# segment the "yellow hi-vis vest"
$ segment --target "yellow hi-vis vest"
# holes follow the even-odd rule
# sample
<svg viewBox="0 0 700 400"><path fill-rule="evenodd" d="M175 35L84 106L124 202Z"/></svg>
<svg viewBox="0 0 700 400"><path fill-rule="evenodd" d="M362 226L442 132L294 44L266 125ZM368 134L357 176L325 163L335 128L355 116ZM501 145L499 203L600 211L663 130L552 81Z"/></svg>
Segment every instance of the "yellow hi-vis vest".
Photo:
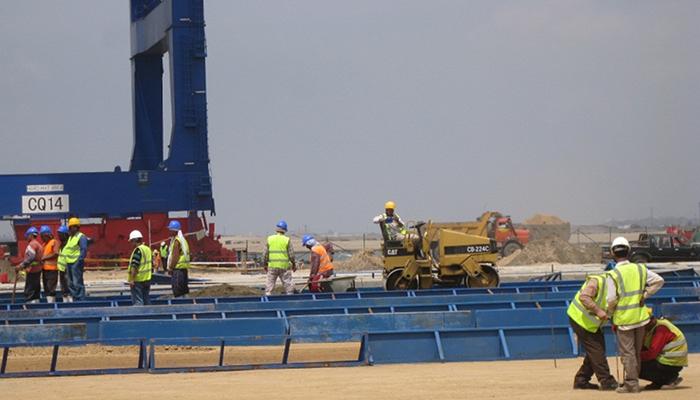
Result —
<svg viewBox="0 0 700 400"><path fill-rule="evenodd" d="M650 317L645 307L639 304L643 298L643 292L646 285L647 275L647 270L646 266L642 264L627 263L622 265L618 264L610 273L616 284L616 288L618 299L617 306L613 315L613 323L618 326L632 325L640 323L649 319Z"/></svg>
<svg viewBox="0 0 700 400"><path fill-rule="evenodd" d="M63 272L65 272L67 266L66 257L64 253L63 248L59 249L59 252L57 260L57 267L58 271Z"/></svg>
<svg viewBox="0 0 700 400"><path fill-rule="evenodd" d="M606 280L607 274L601 274L588 276L581 288L577 293L567 309L567 315L576 323L587 331L592 332L597 332L603 324L604 321L600 319L592 312L585 308L580 299L581 292L591 279L597 280L597 294L594 301L602 310L607 310L607 289Z"/></svg>
<svg viewBox="0 0 700 400"><path fill-rule="evenodd" d="M169 251L173 248L173 244L176 239L180 244L180 256L176 265L174 269L188 269L190 266L190 252L188 243L186 239L181 238L179 234L172 238L169 247L168 245Z"/></svg>
<svg viewBox="0 0 700 400"><path fill-rule="evenodd" d="M137 273L134 279L134 282L146 282L151 280L152 270L152 252L150 248L144 244L141 244L133 251L130 258L128 270L127 271L129 281L131 278L132 267L131 264L131 259L133 259L136 249L140 249L141 255L140 264L138 268Z"/></svg>
<svg viewBox="0 0 700 400"><path fill-rule="evenodd" d="M77 232L76 234L69 237L66 244L61 251L61 254L63 254L66 265L75 263L78 259L80 255L80 250L79 243L80 239L84 236L81 232Z"/></svg>
<svg viewBox="0 0 700 400"><path fill-rule="evenodd" d="M677 366L684 367L688 365L688 346L685 338L682 332L668 320L662 318L656 320L657 324L645 335L644 346L649 348L656 328L660 325L664 326L668 329L675 335L675 339L671 342L665 345L661 352L657 357L656 360L661 364L669 366Z"/></svg>
<svg viewBox="0 0 700 400"><path fill-rule="evenodd" d="M275 234L268 237L267 241L268 247L268 267L271 268L286 269L290 267L290 261L288 253L288 249L290 238L281 234Z"/></svg>

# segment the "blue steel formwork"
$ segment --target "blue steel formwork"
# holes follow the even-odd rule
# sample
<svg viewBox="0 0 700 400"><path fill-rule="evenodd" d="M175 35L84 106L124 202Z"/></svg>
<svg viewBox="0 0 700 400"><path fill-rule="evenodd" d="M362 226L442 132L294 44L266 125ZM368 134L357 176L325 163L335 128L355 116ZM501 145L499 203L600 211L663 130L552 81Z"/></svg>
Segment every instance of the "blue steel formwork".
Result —
<svg viewBox="0 0 700 400"><path fill-rule="evenodd" d="M283 346L298 342L328 342L361 341L367 357L358 361L339 360L337 365L355 365L376 363L572 357L579 353L565 314L568 303L582 282L561 282L557 284L539 282L508 286L490 290L454 289L396 292L369 290L356 293L235 298L187 299L166 305L127 307L121 299L102 299L81 303L67 303L65 307L14 309L0 311L0 336L6 355L11 347L51 343L58 346L83 343L86 339L105 344L142 338L159 344L184 343L194 346L210 345L223 337L229 337L224 343ZM650 300L662 314L676 317L694 352L700 342L700 291L695 280L672 280ZM235 366L213 365L199 368L146 368L151 372L168 372L184 370L217 370L253 368L258 366ZM608 350L615 349L612 336L607 332ZM271 368L288 367L283 363L266 366ZM298 366L320 366L324 363L312 363ZM57 374L45 371L36 373Z"/></svg>

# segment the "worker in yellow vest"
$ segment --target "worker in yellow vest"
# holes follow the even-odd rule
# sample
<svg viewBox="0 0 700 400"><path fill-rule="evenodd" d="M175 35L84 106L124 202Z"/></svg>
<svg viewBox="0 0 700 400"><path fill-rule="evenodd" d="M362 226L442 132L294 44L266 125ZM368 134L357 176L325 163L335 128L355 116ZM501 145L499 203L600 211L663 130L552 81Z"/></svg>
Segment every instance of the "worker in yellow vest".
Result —
<svg viewBox="0 0 700 400"><path fill-rule="evenodd" d="M310 250L310 271L308 280L309 284L309 290L312 292L323 292L323 285L318 283L319 280L326 279L334 275L334 267L325 246L321 244L311 235L304 235L302 239L302 245L306 247Z"/></svg>
<svg viewBox="0 0 700 400"><path fill-rule="evenodd" d="M664 280L657 274L647 269L646 265L632 263L628 261L631 248L628 241L623 237L618 237L612 242L611 252L616 262L616 266L610 273L615 285L615 289L608 292L609 316L612 312L612 323L616 326L616 330L618 350L624 367L624 384L617 389L617 393L636 393L640 391L638 379L641 368L641 352L645 335L645 327L650 321L650 317L644 305L645 300L654 294L663 286Z"/></svg>
<svg viewBox="0 0 700 400"><path fill-rule="evenodd" d="M641 357L641 367L640 378L653 382L646 386L645 390L659 390L665 385L676 388L684 379L679 376L680 371L688 365L688 345L685 337L680 329L667 319L661 318L657 319L653 316L651 308L649 308L650 321L645 327L646 332Z"/></svg>
<svg viewBox="0 0 700 400"><path fill-rule="evenodd" d="M276 224L276 233L268 237L263 255L263 262L267 277L265 295L268 296L272 294L277 278L280 279L284 287L285 293L289 295L294 293L294 286L292 276L292 272L296 270L295 257L293 247L290 238L284 234L289 230L286 221L282 220Z"/></svg>
<svg viewBox="0 0 700 400"><path fill-rule="evenodd" d="M150 284L152 273L152 253L150 248L143 243L143 237L140 231L134 229L129 236L129 242L133 245L134 249L131 255L127 271L133 305L150 305L150 300L149 296L150 290Z"/></svg>
<svg viewBox="0 0 700 400"><path fill-rule="evenodd" d="M84 299L86 294L85 289L83 276L84 272L84 264L87 253L87 238L80 230L80 219L73 217L68 220L69 235L67 242L62 251L66 265L66 270L69 276L69 287L73 301L80 301Z"/></svg>
<svg viewBox="0 0 700 400"><path fill-rule="evenodd" d="M180 297L189 293L188 279L188 271L191 263L189 245L181 230L181 226L180 222L176 220L171 220L168 226L171 238L169 247L168 270L171 274L171 284L174 297Z"/></svg>
<svg viewBox="0 0 700 400"><path fill-rule="evenodd" d="M589 389L616 390L618 386L616 379L611 375L606 355L605 337L602 331L602 327L608 319L607 308L607 292L610 287L614 290L614 284L608 273L597 275L589 275L586 280L569 305L567 312L570 324L585 352L583 363L575 375L573 389ZM599 385L589 383L594 372L598 381Z"/></svg>
<svg viewBox="0 0 700 400"><path fill-rule="evenodd" d="M54 239L52 230L48 225L41 226L39 231L43 244L43 254L42 259L43 263L42 280L47 303L54 303L56 298L56 289L58 282L58 270L57 263L59 248L58 242Z"/></svg>
<svg viewBox="0 0 700 400"><path fill-rule="evenodd" d="M373 222L380 225L383 231L384 239L393 241L402 240L409 234L404 223L401 219L399 215L395 212L396 206L395 202L391 201L387 201L385 204L385 212L373 218Z"/></svg>
<svg viewBox="0 0 700 400"><path fill-rule="evenodd" d="M69 228L65 225L61 225L57 230L59 242L59 251L57 259L57 267L59 274L59 280L63 302L72 302L72 298L70 294L69 283L69 276L66 270L67 264L64 249L67 243L69 236Z"/></svg>

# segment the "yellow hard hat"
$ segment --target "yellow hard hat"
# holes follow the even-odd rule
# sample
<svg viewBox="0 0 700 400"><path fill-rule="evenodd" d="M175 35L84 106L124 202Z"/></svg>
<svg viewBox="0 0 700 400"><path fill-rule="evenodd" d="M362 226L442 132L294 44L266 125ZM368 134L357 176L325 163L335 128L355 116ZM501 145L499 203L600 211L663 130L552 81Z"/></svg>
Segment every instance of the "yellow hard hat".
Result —
<svg viewBox="0 0 700 400"><path fill-rule="evenodd" d="M68 224L69 227L74 226L80 226L81 224L79 218L74 217L69 219Z"/></svg>
<svg viewBox="0 0 700 400"><path fill-rule="evenodd" d="M392 201L387 201L385 204L384 208L394 210L396 207L395 203Z"/></svg>

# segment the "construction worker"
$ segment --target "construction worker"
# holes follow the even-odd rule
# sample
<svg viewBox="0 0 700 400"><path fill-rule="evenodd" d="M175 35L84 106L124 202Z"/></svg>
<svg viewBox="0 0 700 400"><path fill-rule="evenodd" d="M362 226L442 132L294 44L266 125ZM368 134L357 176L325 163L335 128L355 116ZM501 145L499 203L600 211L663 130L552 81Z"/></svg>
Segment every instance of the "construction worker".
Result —
<svg viewBox="0 0 700 400"><path fill-rule="evenodd" d="M167 269L168 261L168 245L166 241L162 241L160 247L159 251L160 257L162 261L163 270L165 271Z"/></svg>
<svg viewBox="0 0 700 400"><path fill-rule="evenodd" d="M171 274L171 285L174 297L180 297L189 293L188 280L188 270L190 267L190 254L189 245L181 230L181 226L180 222L176 220L171 220L168 226L171 238L169 246L170 251L168 259L168 270Z"/></svg>
<svg viewBox="0 0 700 400"><path fill-rule="evenodd" d="M373 218L373 222L381 225L384 232L384 236L389 240L395 241L404 239L408 232L403 222L400 217L395 211L396 205L392 200L385 203L385 213L379 215Z"/></svg>
<svg viewBox="0 0 700 400"><path fill-rule="evenodd" d="M69 277L69 287L72 299L75 301L80 301L84 299L86 294L83 277L84 271L84 264L87 253L87 238L80 230L80 220L74 217L69 219L68 224L69 232L69 236L65 245L62 250L66 264L66 271Z"/></svg>
<svg viewBox="0 0 700 400"><path fill-rule="evenodd" d="M143 237L140 231L134 229L129 236L129 242L133 245L134 249L131 255L128 267L128 281L130 286L132 305L150 305L150 300L149 296L152 271L152 253L150 248L143 243Z"/></svg>
<svg viewBox="0 0 700 400"><path fill-rule="evenodd" d="M56 298L56 289L58 282L58 273L57 262L59 249L59 245L53 236L50 226L42 225L39 231L43 244L43 254L42 258L43 264L42 277L42 281L46 298L48 303L54 303Z"/></svg>
<svg viewBox="0 0 700 400"><path fill-rule="evenodd" d="M322 290L321 286L318 282L319 280L328 278L334 275L334 267L325 246L317 242L312 235L305 235L302 239L302 245L306 247L311 251L310 262L309 289L312 292L321 292Z"/></svg>
<svg viewBox="0 0 700 400"><path fill-rule="evenodd" d="M614 282L615 290L608 290L608 315L612 315L612 323L616 326L616 330L618 350L624 367L624 384L617 389L617 393L636 393L640 391L638 380L641 366L641 350L643 345L645 333L645 326L651 321L644 305L645 300L657 292L664 284L664 279L654 272L647 269L646 265L632 263L628 261L630 250L629 242L623 237L618 237L612 242L611 252L616 262L616 266L610 273Z"/></svg>
<svg viewBox="0 0 700 400"><path fill-rule="evenodd" d="M264 269L267 275L267 279L265 292L266 296L271 295L278 277L279 277L283 285L286 294L294 294L294 287L292 277L292 272L296 270L295 257L293 247L290 238L285 235L288 229L287 221L281 220L276 225L276 233L268 237L263 255L263 261Z"/></svg>
<svg viewBox="0 0 700 400"><path fill-rule="evenodd" d="M43 267L41 260L43 256L43 247L38 240L39 233L37 229L32 226L25 233L25 237L29 242L25 250L25 255L23 261L15 267L15 272L25 271L26 275L24 291L25 303L37 303L40 301L41 289L41 275Z"/></svg>
<svg viewBox="0 0 700 400"><path fill-rule="evenodd" d="M612 287L612 281L608 274L589 275L586 280L568 307L567 313L571 327L578 337L578 342L583 346L585 357L582 365L574 377L573 389L589 389L616 390L618 386L616 379L611 375L606 356L605 338L601 328L608 319L607 310L607 293L608 287ZM590 379L595 372L599 385L590 383Z"/></svg>
<svg viewBox="0 0 700 400"><path fill-rule="evenodd" d="M70 294L69 283L69 276L66 271L67 264L64 249L67 243L69 236L69 230L66 225L62 225L57 229L58 237L60 242L59 249L59 253L57 259L57 267L59 274L59 279L63 301L66 302L72 302L72 298Z"/></svg>
<svg viewBox="0 0 700 400"><path fill-rule="evenodd" d="M656 319L652 313L652 308L647 308L650 316L650 321L645 327L645 336L643 348L641 354L641 367L640 378L653 382L645 386L645 390L659 390L665 385L675 387L682 382L683 378L679 376L679 372L688 365L688 347L685 337L680 329L668 320L663 318Z"/></svg>

